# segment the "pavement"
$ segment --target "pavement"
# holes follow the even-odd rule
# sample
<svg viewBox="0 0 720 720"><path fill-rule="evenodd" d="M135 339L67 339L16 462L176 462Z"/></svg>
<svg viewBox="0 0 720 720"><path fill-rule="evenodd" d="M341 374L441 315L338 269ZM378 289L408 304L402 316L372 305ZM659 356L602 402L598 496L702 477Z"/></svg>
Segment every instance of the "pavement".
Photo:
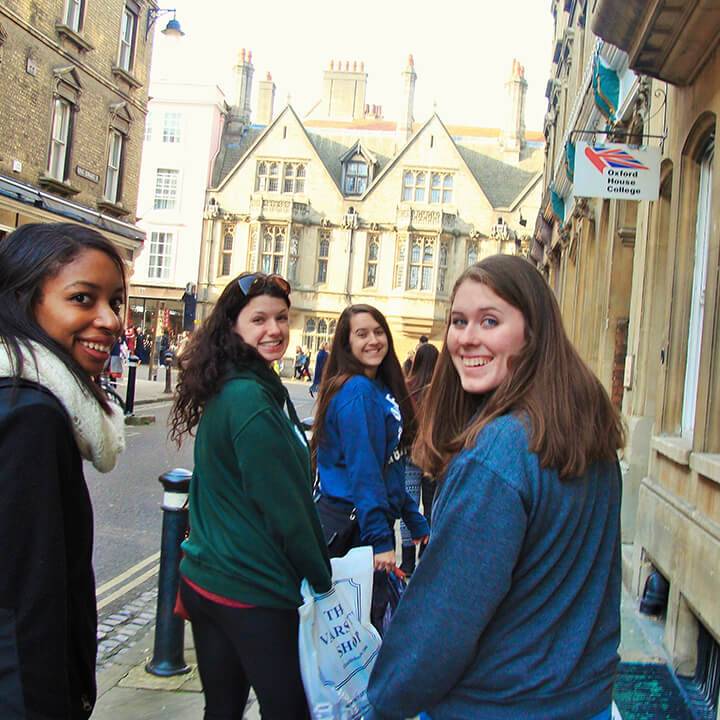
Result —
<svg viewBox="0 0 720 720"><path fill-rule="evenodd" d="M147 367L140 366L136 376L135 399L135 414L143 414L142 405L172 400L172 393L165 393L165 368L160 368L156 380L147 379L148 372ZM283 378L283 383L288 386L299 413L302 415L301 408L303 400L298 402L298 398L303 398L307 395L308 404L313 404L308 392L303 393L302 388L309 388L311 383ZM117 382L117 392L124 401L127 393L127 378L124 377ZM172 368L171 384L173 387L177 380L177 370Z"/></svg>
<svg viewBox="0 0 720 720"><path fill-rule="evenodd" d="M204 703L190 626L185 623L184 658L191 670L187 673L167 678L156 677L144 669L153 654L157 590L145 590L109 617L101 617L98 632L98 697L92 720L202 720ZM624 588L621 606L621 659L625 662L668 664L669 659L662 645L663 623L639 614L636 603ZM164 370L159 371L160 379L155 381L142 378L142 367L136 381L136 414L143 414L143 405L171 400L173 395L164 393ZM303 390L305 383L285 379L300 414L310 414L312 401ZM260 720L258 704L251 692L244 716L245 720ZM118 382L118 392L125 397L125 383ZM614 718L621 718L616 711Z"/></svg>
<svg viewBox="0 0 720 720"><path fill-rule="evenodd" d="M93 720L202 720L204 703L189 623L185 627L184 658L191 672L167 678L160 678L148 673L144 667L153 655L154 623L147 620L147 606L149 601L154 602L155 594L146 592L127 608L138 612L135 616L119 613L105 620L104 627L113 621L115 633L127 634L126 627L135 628L143 621L147 624L141 632L137 630L136 639L114 655L106 651L102 656L103 664L98 667L98 699L93 715ZM667 664L668 657L661 644L663 629L662 622L640 615L636 603L624 589L621 607L621 634L620 655L623 662L634 662ZM260 716L257 702L251 693L243 720L259 720ZM100 647L107 647L107 640L101 640ZM620 720L621 716L617 711L614 717Z"/></svg>
<svg viewBox="0 0 720 720"><path fill-rule="evenodd" d="M162 401L167 401L172 399L172 393L164 393L165 383L164 375L165 371L163 367L158 374L158 380L151 380L147 379L147 368L140 367L136 376L135 397L135 413L138 414L142 412L142 405ZM125 377L117 382L117 392L123 400L126 400L127 390L127 379ZM173 369L171 379L173 384L176 380L175 371Z"/></svg>

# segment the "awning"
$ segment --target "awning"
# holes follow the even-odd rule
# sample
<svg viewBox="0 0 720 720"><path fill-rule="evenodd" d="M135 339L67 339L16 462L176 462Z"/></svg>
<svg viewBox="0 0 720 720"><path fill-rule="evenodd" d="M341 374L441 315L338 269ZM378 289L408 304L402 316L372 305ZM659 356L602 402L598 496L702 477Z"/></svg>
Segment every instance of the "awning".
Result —
<svg viewBox="0 0 720 720"><path fill-rule="evenodd" d="M138 227L96 211L79 204L42 191L30 185L0 174L0 202L13 211L35 217L40 222L55 222L72 221L93 226L101 232L108 233L136 242L144 242L146 236L144 231Z"/></svg>
<svg viewBox="0 0 720 720"><path fill-rule="evenodd" d="M180 289L175 288L161 287L143 286L131 284L129 288L129 298L167 300L172 300L181 301L184 292L184 288Z"/></svg>

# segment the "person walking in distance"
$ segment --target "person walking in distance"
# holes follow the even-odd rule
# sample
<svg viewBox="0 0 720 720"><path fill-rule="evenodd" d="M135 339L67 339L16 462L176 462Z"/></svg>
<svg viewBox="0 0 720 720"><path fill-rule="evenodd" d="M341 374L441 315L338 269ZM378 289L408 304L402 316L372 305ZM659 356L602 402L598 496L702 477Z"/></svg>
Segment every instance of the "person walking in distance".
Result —
<svg viewBox="0 0 720 720"><path fill-rule="evenodd" d="M430 385L439 353L436 347L426 342L418 346L413 359L413 364L407 380L408 392L418 412L423 399ZM435 487L435 483L433 479L425 475L417 465L408 458L405 471L405 483L408 494L419 504L422 494L423 513L430 526L431 523L431 510ZM414 571L416 563L416 547L412 540L411 534L405 523L401 520L402 563L400 568L405 575L411 575ZM427 546L420 546L421 555Z"/></svg>
<svg viewBox="0 0 720 720"><path fill-rule="evenodd" d="M264 720L304 720L309 717L299 666L297 608L301 605L300 584L306 577L316 592L327 592L331 586L330 564L322 530L313 502L309 448L299 420L284 385L270 366L284 355L289 339L290 286L281 276L246 272L228 284L205 322L194 332L181 356L176 399L171 416L171 437L179 442L195 429L194 470L189 489L189 537L184 541L178 609L190 618L205 699L205 720L232 720L243 717L251 685L255 691Z"/></svg>
<svg viewBox="0 0 720 720"><path fill-rule="evenodd" d="M413 449L414 461L439 482L430 542L397 609L371 675L367 696L380 719L399 720L424 712L433 720L547 720L609 720L620 636L620 511L621 477L616 453L625 443L622 422L600 382L586 366L564 332L558 303L544 278L530 262L518 256L496 255L466 269L454 286L444 347L421 410L420 431Z"/></svg>
<svg viewBox="0 0 720 720"><path fill-rule="evenodd" d="M406 492L404 475L406 455L416 428L414 408L407 391L386 318L371 305L358 304L346 308L339 318L320 389L316 419L313 428L312 445L318 473L320 494L317 505L331 556L341 556L354 546L367 545L373 546L375 574L371 615L374 626L380 630L388 596L388 583L383 573L396 569L394 521L402 516L416 543L426 542L429 529L415 502Z"/></svg>
<svg viewBox="0 0 720 720"><path fill-rule="evenodd" d="M94 380L104 369L114 343L121 336L126 290L125 263L113 245L94 229L74 224L24 224L0 242L0 494L0 717L4 720L56 719L84 720L91 715L96 697L97 616L93 567L93 511L83 472L83 458L101 472L110 472L124 446L124 416L120 407L112 404Z"/></svg>
<svg viewBox="0 0 720 720"><path fill-rule="evenodd" d="M312 398L318 390L321 382L324 368L327 360L329 344L327 342L323 342L320 349L317 354L312 384L309 389L309 392Z"/></svg>

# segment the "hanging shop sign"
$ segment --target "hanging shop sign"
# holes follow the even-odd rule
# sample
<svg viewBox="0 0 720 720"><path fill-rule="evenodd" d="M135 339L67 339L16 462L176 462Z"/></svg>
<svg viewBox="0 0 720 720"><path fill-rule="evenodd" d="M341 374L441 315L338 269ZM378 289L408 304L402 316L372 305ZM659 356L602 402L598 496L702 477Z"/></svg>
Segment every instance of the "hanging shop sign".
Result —
<svg viewBox="0 0 720 720"><path fill-rule="evenodd" d="M576 144L574 175L574 196L581 197L652 201L658 199L660 179L660 150L655 147L638 149L622 144L610 144L596 145L581 141Z"/></svg>

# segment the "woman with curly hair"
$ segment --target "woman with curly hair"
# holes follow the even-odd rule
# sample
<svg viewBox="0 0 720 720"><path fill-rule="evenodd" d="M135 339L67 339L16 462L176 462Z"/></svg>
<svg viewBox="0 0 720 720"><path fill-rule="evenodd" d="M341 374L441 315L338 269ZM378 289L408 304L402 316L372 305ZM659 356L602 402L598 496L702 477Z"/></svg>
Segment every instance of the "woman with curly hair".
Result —
<svg viewBox="0 0 720 720"><path fill-rule="evenodd" d="M196 430L194 471L189 490L190 532L182 547L180 600L191 622L206 705L205 720L228 720L242 717L250 686L254 688L263 718L289 720L309 718L298 660L298 612L301 580L306 577L317 592L327 592L331 585L330 564L320 524L313 504L309 449L302 427L287 392L271 365L285 354L289 338L290 285L280 276L247 272L228 284L206 321L193 336L180 359L180 378L171 419L171 437L179 443L185 435Z"/></svg>

